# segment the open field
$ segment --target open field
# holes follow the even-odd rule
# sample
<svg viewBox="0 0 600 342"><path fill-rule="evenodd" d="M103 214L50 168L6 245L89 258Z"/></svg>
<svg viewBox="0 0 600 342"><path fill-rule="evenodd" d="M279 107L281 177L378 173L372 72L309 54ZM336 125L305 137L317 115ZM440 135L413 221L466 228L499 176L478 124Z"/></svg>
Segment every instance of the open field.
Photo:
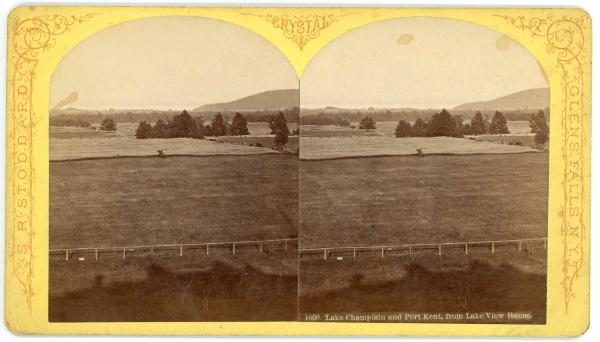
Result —
<svg viewBox="0 0 600 342"><path fill-rule="evenodd" d="M50 249L81 247L96 247L273 239L297 237L298 208L297 183L298 162L295 156L277 153L271 155L241 156L149 158L126 158L56 162L50 163ZM208 257L203 250L187 250L182 258L174 251L161 251L154 255L131 256L123 260L120 253L105 253L96 262L93 256L73 254L69 262L62 256L53 256L50 261L50 318L55 321L116 320L217 320L227 318L245 320L286 320L295 318L297 263L295 247L285 251L280 246L266 247L262 255L254 248L240 248L235 256L227 249L215 248ZM210 311L202 308L208 295L203 285L209 278L212 283Z"/></svg>
<svg viewBox="0 0 600 342"><path fill-rule="evenodd" d="M272 148L275 146L274 135L260 136L251 136L223 136L215 138L218 141L241 145L248 145L252 144L256 145L258 143L265 147ZM287 146L290 151L294 152L298 151L299 145L299 136L290 136Z"/></svg>
<svg viewBox="0 0 600 342"><path fill-rule="evenodd" d="M482 135L470 137L482 141L486 141L500 144L519 143L523 146L535 146L535 134L510 134L506 135Z"/></svg>
<svg viewBox="0 0 600 342"><path fill-rule="evenodd" d="M63 127L50 127L49 136L52 139L70 139L93 138L99 139L108 138L120 138L121 136L113 132L97 131L87 128Z"/></svg>
<svg viewBox="0 0 600 342"><path fill-rule="evenodd" d="M300 172L301 246L306 247L401 244L546 237L547 231L548 154L544 153L476 155L470 156L427 156L423 158L408 156L360 158L320 161L300 161Z"/></svg>
<svg viewBox="0 0 600 342"><path fill-rule="evenodd" d="M480 154L489 153L494 154L536 152L537 150L527 146L506 145L482 141L476 141L464 138L436 137L414 137L406 138L384 137L350 137L326 138L302 137L301 143L300 159L322 159L392 155L413 155L417 153L417 149L422 149L424 154Z"/></svg>
<svg viewBox="0 0 600 342"><path fill-rule="evenodd" d="M221 143L200 139L181 138L169 139L131 139L127 138L111 139L102 139L92 138L90 139L50 139L50 160L52 161L87 158L93 158L125 156L158 156L157 150L163 150L166 155L197 155L201 156L220 155L243 155L266 154L274 154L279 153L269 148L252 147L248 146Z"/></svg>
<svg viewBox="0 0 600 342"><path fill-rule="evenodd" d="M536 238L547 236L547 191L548 155L544 153L496 154L453 156L427 156L423 158L411 156L378 157L300 162L300 247L363 246ZM535 312L534 320L539 323L545 320L545 289L546 255L542 247L536 246L534 251L498 250L494 256L488 248L471 249L468 255L460 251L446 252L441 256L431 252L409 256L391 254L382 259L378 254L366 254L354 260L351 255L335 255L324 261L320 256L302 258L300 265L300 312L371 312L375 311L440 312L462 312L470 310L503 311L525 310ZM511 288L497 279L509 279L519 283Z"/></svg>
<svg viewBox="0 0 600 342"><path fill-rule="evenodd" d="M286 238L297 236L297 160L295 156L277 153L272 155L246 156L148 158L128 158L59 162L50 164L50 249L58 248L180 243L187 241L206 242Z"/></svg>

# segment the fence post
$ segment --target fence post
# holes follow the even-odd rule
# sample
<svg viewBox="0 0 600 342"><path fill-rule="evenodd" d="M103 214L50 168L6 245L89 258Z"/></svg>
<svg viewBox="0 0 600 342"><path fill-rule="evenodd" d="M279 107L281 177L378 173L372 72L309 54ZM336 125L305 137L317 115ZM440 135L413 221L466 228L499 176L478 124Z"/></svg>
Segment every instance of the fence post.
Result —
<svg viewBox="0 0 600 342"><path fill-rule="evenodd" d="M324 252L324 257L323 255L325 261L326 259L327 261L327 250L325 247Z"/></svg>
<svg viewBox="0 0 600 342"><path fill-rule="evenodd" d="M261 242L259 245L259 253L263 253L263 245Z"/></svg>
<svg viewBox="0 0 600 342"><path fill-rule="evenodd" d="M96 247L95 252L95 260L98 260L98 250Z"/></svg>
<svg viewBox="0 0 600 342"><path fill-rule="evenodd" d="M180 257L183 256L183 246L184 245L180 244L180 248L179 255Z"/></svg>
<svg viewBox="0 0 600 342"><path fill-rule="evenodd" d="M65 256L67 262L69 259L69 250L65 250Z"/></svg>
<svg viewBox="0 0 600 342"><path fill-rule="evenodd" d="M468 255L468 243L465 243L465 254Z"/></svg>
<svg viewBox="0 0 600 342"><path fill-rule="evenodd" d="M236 252L236 244L234 241L232 244L232 252L235 256Z"/></svg>
<svg viewBox="0 0 600 342"><path fill-rule="evenodd" d="M381 257L383 260L384 256L384 248L382 248L381 251Z"/></svg>
<svg viewBox="0 0 600 342"><path fill-rule="evenodd" d="M126 250L127 249L123 248L123 259L127 258L126 257Z"/></svg>
<svg viewBox="0 0 600 342"><path fill-rule="evenodd" d="M495 243L493 242L491 242L491 248L492 254L495 254Z"/></svg>
<svg viewBox="0 0 600 342"><path fill-rule="evenodd" d="M521 252L522 250L522 242L523 241L519 240L518 247L518 251Z"/></svg>
<svg viewBox="0 0 600 342"><path fill-rule="evenodd" d="M209 255L209 244L207 244L206 247L206 255Z"/></svg>
<svg viewBox="0 0 600 342"><path fill-rule="evenodd" d="M442 254L442 244L439 244L438 247L438 255L441 256Z"/></svg>
<svg viewBox="0 0 600 342"><path fill-rule="evenodd" d="M353 248L353 258L356 259L356 248Z"/></svg>

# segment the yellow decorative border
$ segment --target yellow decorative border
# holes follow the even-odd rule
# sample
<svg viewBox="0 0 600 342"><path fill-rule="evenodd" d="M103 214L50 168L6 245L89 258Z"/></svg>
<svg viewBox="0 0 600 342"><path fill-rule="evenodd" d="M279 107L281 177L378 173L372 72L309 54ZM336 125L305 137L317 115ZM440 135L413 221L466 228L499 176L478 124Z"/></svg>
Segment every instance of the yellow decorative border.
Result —
<svg viewBox="0 0 600 342"><path fill-rule="evenodd" d="M282 31L284 36L296 44L300 50L303 50L306 44L310 41L319 37L321 31L327 29L329 26L345 16L351 15L354 13L348 13L340 15L329 14L325 12L321 14L314 14L298 16L296 15L281 15L270 13L263 14L247 13L242 13L245 15L254 16L262 19L271 24L276 29Z"/></svg>
<svg viewBox="0 0 600 342"><path fill-rule="evenodd" d="M10 112L13 118L13 131L9 138L12 143L13 164L9 166L11 170L13 199L16 203L13 208L12 214L15 219L11 230L6 230L10 236L7 240L11 247L7 249L12 266L11 270L15 279L22 288L28 310L32 313L32 299L35 294L32 281L33 275L33 239L35 235L35 231L32 221L34 208L33 163L33 128L36 123L32 94L34 90L35 69L44 53L55 45L57 36L61 35L68 31L73 24L84 22L93 18L97 13L90 13L82 16L44 15L23 19L16 16L11 18L10 24L12 35L10 42L13 48L11 56L12 70L10 89L12 89L12 107Z"/></svg>
<svg viewBox="0 0 600 342"><path fill-rule="evenodd" d="M562 287L564 291L564 311L568 314L570 301L575 297L574 283L581 277L582 267L585 261L585 254L586 226L583 213L587 199L584 176L583 171L587 163L583 147L586 142L584 135L585 129L585 117L584 104L587 100L584 94L584 66L581 61L587 58L585 48L586 39L584 33L587 23L586 16L572 17L556 17L549 15L544 18L519 16L515 17L498 15L516 28L530 32L534 37L545 38L548 53L556 58L556 63L561 71L561 83L563 95L562 122L562 133L563 137L562 156L564 164L564 176L562 184L564 196L561 231L563 243L563 274Z"/></svg>
<svg viewBox="0 0 600 342"><path fill-rule="evenodd" d="M206 334L383 335L573 335L584 332L589 321L589 229L590 140L591 34L589 15L580 9L525 9L369 8L232 8L114 7L33 7L19 7L9 16L7 106L7 243L5 309L6 324L12 331L30 333ZM270 41L287 57L299 76L319 50L337 37L354 28L381 20L419 16L437 17L461 20L485 26L507 35L528 49L547 73L551 91L551 133L550 148L548 260L548 301L546 325L416 324L311 323L307 322L259 323L107 323L52 324L47 321L48 259L48 138L47 127L48 89L51 74L62 57L79 42L98 31L122 22L161 15L198 16L230 22L253 31Z"/></svg>

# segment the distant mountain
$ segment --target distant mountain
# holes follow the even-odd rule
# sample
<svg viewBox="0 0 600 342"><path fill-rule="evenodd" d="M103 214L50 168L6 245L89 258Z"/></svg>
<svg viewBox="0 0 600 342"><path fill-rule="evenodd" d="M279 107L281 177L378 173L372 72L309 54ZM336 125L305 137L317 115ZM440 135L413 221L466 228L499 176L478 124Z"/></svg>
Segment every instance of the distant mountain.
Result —
<svg viewBox="0 0 600 342"><path fill-rule="evenodd" d="M492 100L467 103L455 107L454 110L510 110L533 109L538 109L549 108L550 104L549 88L535 88L521 91Z"/></svg>
<svg viewBox="0 0 600 342"><path fill-rule="evenodd" d="M192 110L195 112L223 111L244 111L267 110L274 110L287 109L295 107L299 107L299 89L280 89L278 90L272 90L259 93L245 97L229 102L223 103L207 104L194 109Z"/></svg>

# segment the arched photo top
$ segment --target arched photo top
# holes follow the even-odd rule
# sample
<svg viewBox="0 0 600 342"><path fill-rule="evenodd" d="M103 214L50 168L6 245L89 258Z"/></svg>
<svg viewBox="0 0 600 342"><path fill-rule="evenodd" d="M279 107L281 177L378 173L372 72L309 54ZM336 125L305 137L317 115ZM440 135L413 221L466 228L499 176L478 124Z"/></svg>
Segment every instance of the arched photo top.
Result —
<svg viewBox="0 0 600 342"><path fill-rule="evenodd" d="M462 104L492 100L526 90L537 89L541 95L533 100L545 102L544 107L549 107L549 87L546 75L533 55L521 45L502 33L480 25L458 20L432 17L411 17L385 20L365 25L347 32L327 45L317 54L306 68L301 81L302 92L301 103L302 108L316 108L328 106L351 108L364 108L373 107L388 108L451 109ZM537 109L540 103L522 104Z"/></svg>
<svg viewBox="0 0 600 342"><path fill-rule="evenodd" d="M58 109L72 107L84 109L100 109L117 108L190 110L203 105L230 101L266 91L281 89L298 89L298 82L296 73L284 55L268 41L257 34L239 26L218 20L199 17L179 16L166 16L140 19L118 24L97 33L84 40L66 54L53 73L50 86L50 109Z"/></svg>

